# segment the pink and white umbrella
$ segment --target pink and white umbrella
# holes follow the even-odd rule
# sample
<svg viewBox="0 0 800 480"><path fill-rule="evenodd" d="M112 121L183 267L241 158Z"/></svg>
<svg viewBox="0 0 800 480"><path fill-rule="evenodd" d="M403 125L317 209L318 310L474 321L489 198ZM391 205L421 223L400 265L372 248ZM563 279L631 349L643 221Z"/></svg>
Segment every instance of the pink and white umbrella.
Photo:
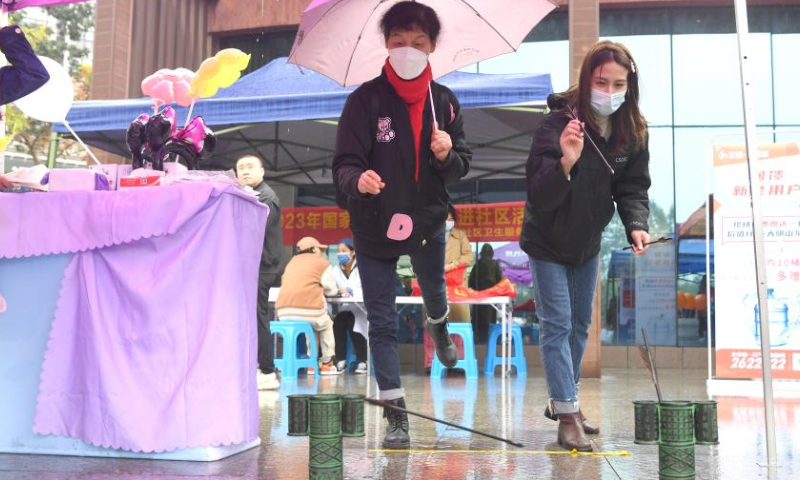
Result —
<svg viewBox="0 0 800 480"><path fill-rule="evenodd" d="M46 7L59 5L73 3L80 3L88 0L2 0L1 2L4 9L8 11L13 11L28 7Z"/></svg>
<svg viewBox="0 0 800 480"><path fill-rule="evenodd" d="M387 55L384 38L379 25L383 14L399 0L313 0L303 14L288 62L308 68L329 77L344 86L358 85L379 75ZM435 50L430 58L434 79L456 70L498 55L515 51L534 26L558 5L548 0L419 0L423 3L435 9L443 26Z"/></svg>

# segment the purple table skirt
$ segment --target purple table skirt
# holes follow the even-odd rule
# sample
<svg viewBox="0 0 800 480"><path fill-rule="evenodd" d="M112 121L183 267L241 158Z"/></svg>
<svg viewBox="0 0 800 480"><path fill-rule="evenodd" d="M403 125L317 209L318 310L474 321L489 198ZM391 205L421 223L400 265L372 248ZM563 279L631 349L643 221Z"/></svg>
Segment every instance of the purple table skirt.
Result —
<svg viewBox="0 0 800 480"><path fill-rule="evenodd" d="M207 182L107 192L0 194L0 259L71 252L75 254L66 269L43 366L33 430L38 434L65 435L98 446L142 452L162 452L186 448L229 445L254 440L258 435L258 403L256 382L256 301L258 270L268 209L233 186Z"/></svg>

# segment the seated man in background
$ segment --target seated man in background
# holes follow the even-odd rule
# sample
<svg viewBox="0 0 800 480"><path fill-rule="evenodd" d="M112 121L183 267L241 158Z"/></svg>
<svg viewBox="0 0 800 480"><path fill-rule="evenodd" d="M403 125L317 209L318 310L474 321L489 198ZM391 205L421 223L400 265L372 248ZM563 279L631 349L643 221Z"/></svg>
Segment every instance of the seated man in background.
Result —
<svg viewBox="0 0 800 480"><path fill-rule="evenodd" d="M320 363L320 375L336 375L344 372L337 369L335 359L335 342L333 330L333 321L328 312L328 305L324 296L336 296L338 291L332 267L326 257L327 248L312 237L305 237L297 242L297 252L288 263L282 276L281 287L275 306L278 319L304 321L310 322L318 337L322 352Z"/></svg>

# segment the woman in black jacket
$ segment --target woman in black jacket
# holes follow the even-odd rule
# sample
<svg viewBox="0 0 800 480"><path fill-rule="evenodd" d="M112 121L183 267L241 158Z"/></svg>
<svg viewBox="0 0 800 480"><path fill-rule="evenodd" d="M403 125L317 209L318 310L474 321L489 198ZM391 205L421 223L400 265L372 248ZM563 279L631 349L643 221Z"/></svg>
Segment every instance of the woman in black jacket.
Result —
<svg viewBox="0 0 800 480"><path fill-rule="evenodd" d="M397 350L398 317L395 302L396 263L400 255L409 254L420 286L429 317L425 328L434 339L437 354L444 365L453 366L457 360L457 353L447 331L447 309L444 273L445 239L444 231L449 196L445 186L457 181L468 172L471 154L465 140L458 101L449 89L434 82L427 58L435 49L441 23L433 9L419 3L407 1L397 3L386 12L381 23L389 56L380 76L362 85L350 95L340 119L332 171L339 206L348 209L369 323L369 340L381 399L401 407L405 407ZM388 425L384 444L385 448L408 448L410 443L407 416L386 408Z"/></svg>
<svg viewBox="0 0 800 480"><path fill-rule="evenodd" d="M595 45L587 54L582 65L578 84L563 94L550 96L548 103L552 111L535 132L526 168L527 199L520 245L530 258L537 313L541 323L540 346L550 400L544 415L559 422L557 442L568 449L591 451L591 445L585 433L598 433L598 428L586 421L580 410L577 394L581 365L591 322L592 307L598 271L601 234L614 214L616 205L635 255L647 252L649 207L647 193L650 183L648 170L647 125L639 110L638 71L630 53L622 44L604 41Z"/></svg>

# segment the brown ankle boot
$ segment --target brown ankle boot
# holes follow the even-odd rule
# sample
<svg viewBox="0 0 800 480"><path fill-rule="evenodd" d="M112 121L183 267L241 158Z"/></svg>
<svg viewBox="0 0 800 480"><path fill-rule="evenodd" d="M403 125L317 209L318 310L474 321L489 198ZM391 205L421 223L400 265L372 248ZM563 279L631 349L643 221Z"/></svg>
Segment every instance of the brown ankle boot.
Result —
<svg viewBox="0 0 800 480"><path fill-rule="evenodd" d="M583 426L584 433L589 434L597 434L600 432L599 427L589 422L583 414L581 410L579 410L580 419Z"/></svg>
<svg viewBox="0 0 800 480"><path fill-rule="evenodd" d="M576 450L584 452L588 451L592 451L592 446L585 434L579 412L573 413L559 414L558 437L558 444L569 450Z"/></svg>
<svg viewBox="0 0 800 480"><path fill-rule="evenodd" d="M600 430L597 426L589 422L579 409L580 418L583 426L584 433L589 434L598 434ZM557 421L558 417L550 411L549 404L544 411L544 416L550 420Z"/></svg>

